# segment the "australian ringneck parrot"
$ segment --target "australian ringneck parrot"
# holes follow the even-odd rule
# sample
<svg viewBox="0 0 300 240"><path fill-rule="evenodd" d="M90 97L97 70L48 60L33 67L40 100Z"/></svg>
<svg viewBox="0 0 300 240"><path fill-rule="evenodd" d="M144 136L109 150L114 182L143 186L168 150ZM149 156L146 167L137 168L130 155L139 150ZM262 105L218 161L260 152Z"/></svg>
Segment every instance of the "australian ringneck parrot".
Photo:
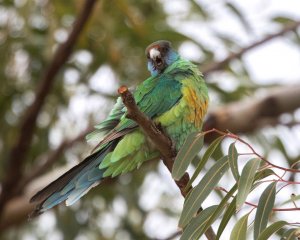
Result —
<svg viewBox="0 0 300 240"><path fill-rule="evenodd" d="M171 139L177 151L178 151L183 144L187 136L192 133L201 130L204 117L206 113L209 101L207 88L201 73L196 65L180 57L178 53L172 48L170 42L161 40L153 43L146 48L146 53L148 66L151 76L138 86L134 92L134 97L139 108L143 112L156 123L161 126ZM31 199L31 202L38 203L33 215L39 214L55 206L66 200L66 205L71 205L83 196L93 187L99 184L106 177L113 177L130 171L137 168L144 162L155 157L159 157L160 153L156 150L151 142L136 123L132 120L126 118L126 108L123 104L119 97L116 103L106 120L95 126L95 131L91 133L86 137L89 139L100 139L100 142L91 155L34 195Z"/></svg>

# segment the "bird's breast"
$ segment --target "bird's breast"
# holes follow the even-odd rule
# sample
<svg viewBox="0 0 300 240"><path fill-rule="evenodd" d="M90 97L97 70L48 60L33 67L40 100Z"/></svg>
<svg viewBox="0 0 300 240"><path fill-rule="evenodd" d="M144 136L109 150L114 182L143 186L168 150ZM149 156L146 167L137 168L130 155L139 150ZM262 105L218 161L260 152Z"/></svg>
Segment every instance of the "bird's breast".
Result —
<svg viewBox="0 0 300 240"><path fill-rule="evenodd" d="M201 91L192 87L188 84L182 86L181 93L182 91L182 98L171 109L155 119L155 121L160 123L165 129L168 134L176 144L178 150L185 140L188 135L193 132L200 131L202 127L203 120L207 110L208 104L208 100L205 96L201 94Z"/></svg>

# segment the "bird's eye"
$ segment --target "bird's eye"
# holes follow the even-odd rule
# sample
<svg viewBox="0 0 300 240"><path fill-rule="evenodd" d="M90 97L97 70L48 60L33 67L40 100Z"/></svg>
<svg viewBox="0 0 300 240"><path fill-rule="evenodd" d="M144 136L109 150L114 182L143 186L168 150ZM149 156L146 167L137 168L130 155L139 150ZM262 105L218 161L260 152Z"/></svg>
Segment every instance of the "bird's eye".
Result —
<svg viewBox="0 0 300 240"><path fill-rule="evenodd" d="M147 53L147 58L150 59L150 55L151 54Z"/></svg>

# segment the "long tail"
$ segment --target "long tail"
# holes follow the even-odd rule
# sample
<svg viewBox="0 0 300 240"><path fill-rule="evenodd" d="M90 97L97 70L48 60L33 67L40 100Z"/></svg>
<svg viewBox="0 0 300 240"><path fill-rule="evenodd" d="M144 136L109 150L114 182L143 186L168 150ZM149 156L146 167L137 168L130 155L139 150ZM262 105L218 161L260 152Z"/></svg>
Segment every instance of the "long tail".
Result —
<svg viewBox="0 0 300 240"><path fill-rule="evenodd" d="M40 214L66 200L66 205L70 205L74 203L78 200L84 195L93 187L97 185L101 182L103 173L106 169L99 169L98 167L101 162L104 158L108 152L112 151L114 147L115 143L109 143L107 146L89 156L80 163L71 169L54 181L34 195L30 200L31 203L38 203L36 209L31 213L30 218Z"/></svg>

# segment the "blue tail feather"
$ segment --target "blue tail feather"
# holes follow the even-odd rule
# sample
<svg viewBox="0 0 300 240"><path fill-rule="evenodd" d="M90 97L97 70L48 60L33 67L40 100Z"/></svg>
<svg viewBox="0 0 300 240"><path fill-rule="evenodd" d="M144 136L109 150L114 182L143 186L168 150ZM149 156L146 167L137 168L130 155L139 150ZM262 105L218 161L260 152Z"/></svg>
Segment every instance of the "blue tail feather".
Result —
<svg viewBox="0 0 300 240"><path fill-rule="evenodd" d="M99 169L99 165L107 154L114 148L113 143L110 143L104 148L91 155L84 160L76 166L71 169L66 173L33 196L30 202L37 202L41 203L37 207L37 209L33 212L32 216L41 214L43 212L55 206L64 201L69 205L73 204L89 191L89 189L99 184L101 181L105 169Z"/></svg>

